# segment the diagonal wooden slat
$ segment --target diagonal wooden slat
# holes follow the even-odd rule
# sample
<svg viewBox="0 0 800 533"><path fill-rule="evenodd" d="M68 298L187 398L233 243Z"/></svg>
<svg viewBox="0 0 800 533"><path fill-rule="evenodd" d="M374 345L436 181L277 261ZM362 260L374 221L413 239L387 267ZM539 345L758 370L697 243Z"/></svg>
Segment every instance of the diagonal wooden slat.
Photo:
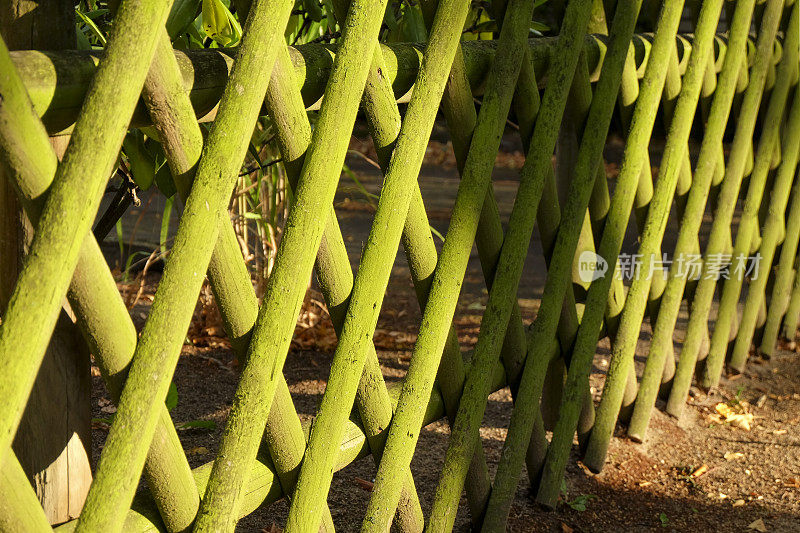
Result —
<svg viewBox="0 0 800 533"><path fill-rule="evenodd" d="M178 66L174 59L169 41L165 33L160 44L145 86L144 98L163 147L177 187L183 198L188 196L194 174L203 146L203 138L189 100L183 90ZM244 359L251 332L258 312L258 301L229 216L224 212L219 215L219 236L208 267L208 276L227 333L239 356ZM305 438L287 386L284 380L279 386L271 409L265 438L284 493L290 495L296 482L297 470L302 459L305 446ZM284 82L289 55L281 50L273 70L269 89ZM195 505L183 511L191 513L185 527L194 521L199 502L199 496ZM323 529L333 531L332 519L328 511L323 519ZM156 492L156 502L164 500ZM294 80L288 79L289 84L294 85ZM153 83L154 79L160 79L160 83Z"/></svg>
<svg viewBox="0 0 800 533"><path fill-rule="evenodd" d="M636 376L633 370L633 359L641 325L651 291L651 280L655 278L663 279L660 269L654 267L655 262L661 259L661 245L674 193L685 158L692 119L695 113L713 41L714 33L723 3L719 0L706 0L703 4L698 23L696 37L686 76L683 80L682 88L659 169L659 177L644 226L638 252L641 256L639 275L635 277L628 292L620 326L614 346L598 413L584 458L584 464L593 471L600 471L605 463L608 445L613 433L619 411L624 406L625 383ZM667 350L666 358L674 357Z"/></svg>
<svg viewBox="0 0 800 533"><path fill-rule="evenodd" d="M790 106L789 97L790 85L796 85L798 58L798 35L800 27L796 2L789 18L787 33L783 43L783 57L779 65L764 119L764 127L760 136L742 217L738 226L731 261L732 265L746 265L750 254L751 246L758 231L759 213L772 164L776 145L780 147L782 156L780 178L772 184L772 197L770 201L770 212L783 213L794 174L792 158L785 153L795 148L797 140L787 133L780 139L781 120ZM763 234L760 249L766 251L759 265L760 275L750 285L729 364L730 368L739 372L743 370L755 329L757 316L764 296L763 288L759 291L756 286L765 287L772 260L767 254L773 254L778 231L772 221L776 218L769 214L770 221L764 231L769 230L772 245L766 244ZM744 280L746 268L733 268L732 275L724 283L708 356L713 360L720 358L720 351L727 352L729 337L719 335L732 324Z"/></svg>
<svg viewBox="0 0 800 533"><path fill-rule="evenodd" d="M129 119L145 77L155 47L156 35L167 14L168 2L154 0L146 2L126 2L122 5L103 60L99 66L63 160L57 171L53 186L43 209L39 230L35 236L0 328L0 369L4 378L0 383L0 391L6 401L0 413L0 462L7 455L36 374L53 328L76 263L81 245L96 212L104 184L113 167Z"/></svg>
<svg viewBox="0 0 800 533"><path fill-rule="evenodd" d="M222 99L219 112L204 150L193 187L186 204L170 258L156 294L153 306L143 329L111 429L91 488L76 530L119 531L145 460L146 449L139 442L149 442L155 430L158 408L166 395L182 344L218 233L217 221L220 213L225 209L263 99L280 40L291 6L289 1L265 0L256 3L249 17L236 64Z"/></svg>
<svg viewBox="0 0 800 533"><path fill-rule="evenodd" d="M449 413L452 433L427 530L451 530L465 483L474 526L489 530L503 529L524 458L540 502L553 506L577 426L586 466L599 471L620 412L636 397L629 435L642 440L657 393L672 377L671 336L687 282L671 271L667 282L640 275L628 290L610 273L590 284L570 283L579 252L596 250L605 261L617 257L632 211L636 216L644 271L660 252L667 218L673 203L683 220L675 254L700 250L697 232L709 195L717 214L705 255L730 248L733 207L745 174L752 173L733 255L761 252L766 265L748 289L748 304L734 347L733 367L744 365L778 245L786 238L775 280L787 292L792 279L800 225L784 217L797 211L798 96L788 113L788 98L797 78L799 7L791 0L768 0L756 11L757 43L747 55L753 0L726 5L731 23L727 41L714 36L723 0L699 1L692 39L675 37L684 2L664 2L654 37L633 36L640 1L619 2L609 37L584 37L586 29L608 34L602 1L569 1L559 38L526 41L532 1L495 2L499 42L458 45L469 4L463 0L426 0L421 7L432 34L429 45L376 45L386 0L355 0L345 18L345 0L337 4L345 38L331 47L285 48L280 31L292 4L286 0L256 0L239 51L174 53L164 30L135 30L148 42L135 65L133 88L125 88L123 113L102 125L112 128L90 170L90 193L97 192L135 104L139 80L155 47L142 98L150 117L133 120L155 125L180 192L189 198L176 243L138 346L136 334L94 238L84 236L97 198L91 194L60 218L52 213L72 194L66 191L98 120L107 118L99 109L130 45L132 12L160 18L161 3L125 1L105 59L96 70L91 54L51 55L0 52L0 158L35 224L44 208L33 256L0 331L0 390L13 400L0 413L0 433L10 439L28 394L26 381L39 365L38 348L48 337L52 310L65 291L114 399L123 395L83 516L63 530L189 530L231 530L242 515L285 495L291 501L288 530L334 530L325 498L334 471L367 454L380 463L363 530L388 530L395 518L402 531L420 531L425 525L409 466L421 425ZM246 364L218 456L213 463L190 470L163 400L206 266L228 337ZM295 197L263 306L260 311L225 205L264 96ZM317 277L340 339L322 406L313 424L299 422L282 371L294 321L316 258ZM355 280L331 202L360 99L386 178L371 235ZM424 318L408 374L402 385L386 386L371 339L399 242L404 247ZM416 177L439 104L450 127L462 181L441 258L437 256ZM463 361L452 320L472 242L476 242L490 297L472 362ZM490 168L511 107L528 155L506 234L490 189ZM0 521L18 521L30 530L48 530L14 457L0 439ZM507 381L515 404L493 488L477 433L488 394ZM515 294L535 221L539 226L549 275L537 318L526 339ZM704 336L715 285L702 278L695 290L692 315L668 410L680 410ZM743 278L726 282L704 379L714 381L719 372ZM622 168L611 199L600 155L618 99L621 124L630 128ZM98 77L73 132L72 154L59 169L39 117L68 128L93 73ZM596 420L587 380L599 333L610 336L613 354ZM646 148L661 103L669 132L657 182L653 183ZM645 314L654 326L653 342L637 396L632 357ZM771 350L783 312L786 330L795 333L797 311L774 294L764 343ZM693 118L709 115L694 177L686 150ZM205 149L194 112L217 102L222 85L227 85ZM720 159L724 129L731 109L741 114L729 160ZM754 154L752 135L762 98L766 123ZM142 492L127 509L144 464L151 493ZM44 79L51 65L77 76L65 82ZM406 118L401 124L397 92L411 94ZM313 135L305 111L324 103ZM12 361L8 347L22 339L24 362ZM32 339L20 338L23 314L34 325ZM562 210L556 189L568 183L571 191ZM51 265L54 254L41 243L53 243L64 265ZM15 69L25 72L34 108ZM548 444L542 410L555 433ZM555 171L549 163L560 129ZM33 283L34 268L52 276ZM483 94L478 116L472 97ZM585 306L575 303L588 288Z"/></svg>
<svg viewBox="0 0 800 533"><path fill-rule="evenodd" d="M601 74L590 109L576 165L576 175L571 185L548 274L541 305L529 334L529 356L523 378L526 401L515 406L504 450L495 480L495 495L490 507L499 518L507 515L510 498L517 484L521 464L518 439L524 439L530 431L530 416L541 394L541 383L547 363L537 345L555 333L556 321L549 313L558 312L569 283L568 272L573 260L583 218L587 208L602 149L601 138L606 135L628 54L628 46L641 2L617 3L607 58L608 64ZM567 427L572 441L587 384L580 382L576 385L573 377L583 371L585 357L574 347L557 422L543 471L539 495L553 476L552 467L553 444L557 435ZM578 335L579 340L589 312L603 314L608 290L605 291L602 303L596 303L591 307L588 298ZM595 343L600 327L594 330ZM562 473L556 472L559 485ZM602 256L602 240L598 251Z"/></svg>
<svg viewBox="0 0 800 533"><path fill-rule="evenodd" d="M692 311L679 362L667 406L667 411L676 416L680 416L689 389L702 338L707 330L707 322L716 283L708 274L708 259L710 255L723 253L730 238L730 223L744 173L748 152L752 152L752 137L769 66L775 38L783 6L783 0L768 0L757 41L757 59L750 73L749 80L736 126L736 132L726 167L725 175L719 195L710 237L704 253L703 271L692 301ZM703 386L715 386L722 369L723 357L712 357L705 359L704 376L714 376L709 379L701 378Z"/></svg>
<svg viewBox="0 0 800 533"><path fill-rule="evenodd" d="M368 65L361 65L361 57L371 57L385 3L356 1L352 4L345 24L343 41L328 83L331 89L326 94L309 150L306 155L296 193L296 203L290 214L251 341L247 360L215 462L195 529L199 531L212 531L232 528L236 521L239 492L246 479L247 467L256 455L258 441L266 423L266 416L276 388L305 289L305 281L310 275L338 180L339 170L343 162L358 103L357 95L363 90ZM318 511L315 518L318 524L321 517Z"/></svg>
<svg viewBox="0 0 800 533"><path fill-rule="evenodd" d="M89 235L82 245L67 296L86 340L92 351L114 401L118 400L126 372L136 345L136 331L94 237ZM11 99L11 95L24 96L21 83L11 66L0 83L0 89L8 96L0 112L0 138L3 142L2 158L4 165L16 188L30 220L36 225L39 220L43 202L56 169L57 161L43 126L33 111L27 98ZM149 483L163 504L164 518L171 530L180 531L189 526L193 520L199 503L199 498L178 438L165 406L159 416L161 422L146 472ZM11 142L16 132L24 132L28 143Z"/></svg>
<svg viewBox="0 0 800 533"><path fill-rule="evenodd" d="M718 161L718 151L731 108L738 76L745 55L746 37L750 24L753 8L753 3L739 2L730 27L730 38L723 68L719 77L706 128L681 224L681 228L673 254L676 259L694 252L708 192L715 174L714 169ZM662 297L658 320L655 325L648 358L641 381L640 394L636 402L628 433L637 440L643 440L645 435L658 390L663 368L665 345L672 346L672 337L687 279L685 275L678 275L680 264L676 262L671 266L667 286Z"/></svg>
<svg viewBox="0 0 800 533"><path fill-rule="evenodd" d="M340 436L358 385L358 378L364 366L367 342L372 338L396 252L402 235L403 223L416 186L417 177L456 50L469 5L461 0L446 0L438 7L413 95L404 119L387 170L375 217L356 277L339 345L334 355L330 376L311 438L287 523L287 529L309 530L315 527L315 511L326 494L330 485L336 450L332 445ZM389 511L384 528L389 528L396 506ZM408 479L406 475L395 476L402 484ZM399 472L404 473L409 468L406 464Z"/></svg>

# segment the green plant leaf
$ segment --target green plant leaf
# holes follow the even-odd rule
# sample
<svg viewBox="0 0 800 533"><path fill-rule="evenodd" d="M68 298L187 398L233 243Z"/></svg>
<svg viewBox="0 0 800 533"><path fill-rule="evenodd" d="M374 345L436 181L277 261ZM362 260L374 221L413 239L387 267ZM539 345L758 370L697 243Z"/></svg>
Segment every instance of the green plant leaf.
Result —
<svg viewBox="0 0 800 533"><path fill-rule="evenodd" d="M131 130L125 137L123 141L123 149L128 161L131 174L134 181L139 188L143 190L148 190L152 185L154 181L156 172L156 161L146 148L142 133L137 130Z"/></svg>
<svg viewBox="0 0 800 533"><path fill-rule="evenodd" d="M155 182L160 192L168 198L173 197L177 191L171 172L167 164L163 164L156 173L155 178Z"/></svg>
<svg viewBox="0 0 800 533"><path fill-rule="evenodd" d="M187 29L186 28L197 18L201 10L201 0L175 0L172 5L171 9L166 22L166 29L172 41Z"/></svg>
<svg viewBox="0 0 800 533"><path fill-rule="evenodd" d="M207 36L223 47L231 47L236 45L240 41L242 33L241 27L236 19L227 7L223 4L221 0L202 0L202 10L203 28Z"/></svg>
<svg viewBox="0 0 800 533"><path fill-rule="evenodd" d="M571 501L566 503L574 510L580 512L586 511L588 502L596 497L595 495L587 494L581 494Z"/></svg>
<svg viewBox="0 0 800 533"><path fill-rule="evenodd" d="M669 523L669 519L665 512L661 512L659 515L659 519L661 524L661 527L667 527Z"/></svg>
<svg viewBox="0 0 800 533"><path fill-rule="evenodd" d="M165 401L166 406L169 411L171 411L177 406L178 402L178 394L176 386L174 382L171 382Z"/></svg>
<svg viewBox="0 0 800 533"><path fill-rule="evenodd" d="M172 214L174 197L167 197L161 221L160 236L160 249L162 254L167 253L167 241L169 230L170 219Z"/></svg>
<svg viewBox="0 0 800 533"><path fill-rule="evenodd" d="M194 420L182 423L181 423L176 426L178 430L196 429L211 430L215 430L217 426L216 422L209 420Z"/></svg>
<svg viewBox="0 0 800 533"><path fill-rule="evenodd" d="M303 8L310 19L314 21L319 22L323 17L323 13L318 0L302 0Z"/></svg>
<svg viewBox="0 0 800 533"><path fill-rule="evenodd" d="M418 5L413 5L407 2L402 2L399 19L396 29L389 33L389 41L394 42L425 42L427 39L427 33L421 11Z"/></svg>
<svg viewBox="0 0 800 533"><path fill-rule="evenodd" d="M100 30L91 18L79 10L76 9L76 14L81 20L90 30L92 34L94 34L102 46L106 46L106 38L102 31Z"/></svg>
<svg viewBox="0 0 800 533"><path fill-rule="evenodd" d="M384 15L383 22L388 28L390 32L395 32L398 28L398 22L395 16L393 7L392 2L387 2L386 9Z"/></svg>

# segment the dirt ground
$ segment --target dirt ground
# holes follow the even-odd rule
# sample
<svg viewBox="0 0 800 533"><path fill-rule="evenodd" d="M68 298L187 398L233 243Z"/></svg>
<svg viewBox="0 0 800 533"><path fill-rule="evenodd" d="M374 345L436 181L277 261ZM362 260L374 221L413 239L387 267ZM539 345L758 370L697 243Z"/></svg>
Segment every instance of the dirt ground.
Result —
<svg viewBox="0 0 800 533"><path fill-rule="evenodd" d="M556 511L543 510L532 503L527 473L522 476L508 524L509 531L587 532L702 531L800 531L800 368L793 345L787 345L768 362L754 358L743 375L725 380L712 397L693 389L691 403L680 421L656 410L645 444L634 444L620 433L613 439L604 471L598 475L591 474L573 457L567 468L566 491ZM213 460L241 369L214 321L207 294L184 350L174 378L179 400L172 414L176 423L202 419L217 423L214 429L191 429L179 431L188 459L193 467ZM376 343L387 383L400 380L406 371L421 316L401 249L397 259L376 334ZM310 328L300 328L284 370L298 412L304 420L312 417L324 391L335 343L328 317L317 308ZM366 456L335 474L328 500L338 531L358 531L376 469L373 459ZM449 434L447 424L441 420L425 427L420 436L412 468L424 511L428 511L436 487ZM477 256L473 251L455 320L465 355L474 347L487 297ZM432 226L444 234L458 179L451 164L444 160L427 162L421 183ZM337 199L343 231L355 267L368 231L372 211L368 204L353 200L353 189L343 182ZM482 441L492 473L498 460L512 408L508 388L491 394L481 430ZM525 324L535 318L545 274L538 235L531 245L518 295ZM513 144L504 150L510 157L495 170L494 183L502 216L506 218L512 207L517 164ZM285 522L288 506L283 500L243 518L237 532L279 531ZM749 432L715 419L715 405L727 402L743 404L755 417ZM145 278L142 293L131 314L141 328L158 281L157 271ZM608 361L608 345L606 340L599 345L591 381L598 399ZM108 417L113 408L99 376L94 378L94 417ZM348 161L371 192L381 185L367 164L355 159ZM95 458L99 457L108 426L97 421L94 431ZM471 526L464 497L454 530L467 532ZM645 325L636 361L639 372L647 352L648 331ZM676 331L676 352L683 332ZM122 287L124 294L139 287Z"/></svg>

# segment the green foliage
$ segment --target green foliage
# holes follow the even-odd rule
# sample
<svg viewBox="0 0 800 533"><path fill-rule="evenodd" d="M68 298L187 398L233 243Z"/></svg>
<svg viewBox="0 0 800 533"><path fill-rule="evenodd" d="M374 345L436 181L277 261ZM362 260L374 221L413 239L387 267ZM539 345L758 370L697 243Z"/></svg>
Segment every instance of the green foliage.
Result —
<svg viewBox="0 0 800 533"><path fill-rule="evenodd" d="M168 410L171 411L177 407L178 401L178 395L177 388L174 382L171 382L169 388L165 401L165 406L166 404Z"/></svg>
<svg viewBox="0 0 800 533"><path fill-rule="evenodd" d="M569 507L575 511L582 512L587 510L587 505L589 501L598 498L594 495L590 494L581 494L574 499L570 501L566 502Z"/></svg>
<svg viewBox="0 0 800 533"><path fill-rule="evenodd" d="M238 44L241 38L242 30L237 18L233 15L225 4L220 0L202 0L202 26L207 36L221 46L226 47L234 46Z"/></svg>

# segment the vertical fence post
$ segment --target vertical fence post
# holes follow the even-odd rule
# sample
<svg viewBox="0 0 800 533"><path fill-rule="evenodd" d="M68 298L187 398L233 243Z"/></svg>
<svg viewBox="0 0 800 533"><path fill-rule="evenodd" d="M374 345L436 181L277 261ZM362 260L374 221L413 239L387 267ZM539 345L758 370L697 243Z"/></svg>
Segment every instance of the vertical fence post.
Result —
<svg viewBox="0 0 800 533"><path fill-rule="evenodd" d="M21 272L0 329L0 391L6 402L0 412L0 462L7 455L45 350L54 327L83 242L96 212L103 186L116 160L125 130L135 104L155 46L156 29L162 25L167 15L168 1L153 1L127 4L121 10L108 44L104 58L96 73L71 139L44 208L41 221L32 243L29 256ZM123 77L129 82L121 85Z"/></svg>

